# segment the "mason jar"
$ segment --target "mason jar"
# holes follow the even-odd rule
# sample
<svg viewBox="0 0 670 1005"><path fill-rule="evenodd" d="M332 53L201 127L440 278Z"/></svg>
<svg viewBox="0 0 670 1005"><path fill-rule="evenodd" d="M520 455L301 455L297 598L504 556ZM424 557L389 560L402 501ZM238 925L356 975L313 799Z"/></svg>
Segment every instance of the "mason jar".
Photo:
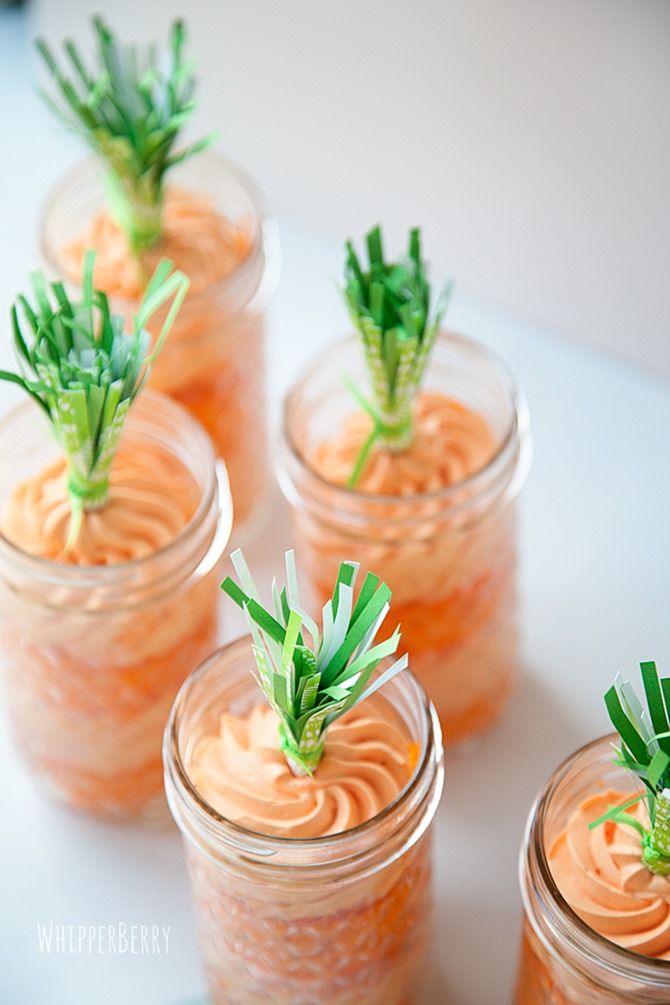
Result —
<svg viewBox="0 0 670 1005"><path fill-rule="evenodd" d="M27 553L0 529L0 633L10 725L19 752L42 788L79 811L102 816L150 815L163 804L161 738L172 702L183 680L218 643L218 568L230 531L232 507L224 464L217 460L206 432L175 401L146 390L131 407L116 460L126 452L146 464L147 478L155 478L156 464L164 465L189 494L188 521L157 550L118 564L72 564ZM31 401L5 416L0 425L0 528L14 494L33 477L59 463L61 452L40 410Z"/></svg>
<svg viewBox="0 0 670 1005"><path fill-rule="evenodd" d="M463 741L493 724L505 706L519 674L517 495L526 475L531 454L526 404L506 366L486 348L463 336L446 331L437 337L422 387L485 420L495 444L488 463L460 482L415 493L402 486L399 494L383 494L351 489L323 477L313 462L318 450L336 436L359 406L342 379L344 375L362 391L368 383L359 336L349 337L326 350L296 380L285 399L278 454L278 480L290 506L292 533L299 569L314 610L326 601L340 561L347 557L380 576L393 591L393 614L401 628L414 671L436 706L446 744Z"/></svg>
<svg viewBox="0 0 670 1005"><path fill-rule="evenodd" d="M65 278L74 290L80 281L84 252L89 246L97 250L95 284L109 295L111 310L130 318L136 312L144 283L160 256L168 257L190 278L191 287L151 372L150 386L180 401L207 430L227 467L234 504L234 534L237 543L253 534L268 518L271 496L267 441L264 342L265 312L277 282L280 256L275 224L267 215L263 199L253 181L229 159L207 150L174 168L166 192L177 198L195 199L193 216L175 209L167 240L146 256L144 276L138 276L138 268L117 228L106 215L103 171L95 159L86 160L71 170L49 194L41 222L41 249L49 276ZM217 230L213 236L206 230L214 219L223 220L230 231L231 268L222 279L210 274L222 257ZM149 325L151 331L159 331L164 312L156 312Z"/></svg>
<svg viewBox="0 0 670 1005"><path fill-rule="evenodd" d="M612 734L582 747L557 769L541 792L530 813L520 857L520 880L524 911L522 943L514 1005L630 1005L640 1003L670 1003L670 961L644 956L621 947L602 935L578 916L559 890L550 867L551 850L572 816L587 800L609 790L629 796L636 795L635 784L626 770L613 763L614 745L620 744L619 736ZM633 927L641 920L632 920Z"/></svg>
<svg viewBox="0 0 670 1005"><path fill-rule="evenodd" d="M215 652L183 686L174 705L164 739L165 784L170 807L183 835L197 919L201 955L212 1005L361 1005L417 1005L422 1001L429 970L427 957L431 927L431 823L442 791L443 771L439 721L417 680L407 671L396 676L368 701L381 697L416 745L416 764L408 782L395 800L366 822L336 834L307 838L266 835L232 822L211 807L192 783L191 755L200 738L216 734L222 712L241 715L265 700L252 674L255 666L250 638L243 638Z"/></svg>

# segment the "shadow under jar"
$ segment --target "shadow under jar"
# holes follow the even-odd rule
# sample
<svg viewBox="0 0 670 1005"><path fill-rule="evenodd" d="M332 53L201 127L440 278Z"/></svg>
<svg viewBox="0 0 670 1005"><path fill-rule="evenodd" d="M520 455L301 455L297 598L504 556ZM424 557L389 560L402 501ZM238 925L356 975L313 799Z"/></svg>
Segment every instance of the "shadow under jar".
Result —
<svg viewBox="0 0 670 1005"><path fill-rule="evenodd" d="M232 509L226 473L203 429L179 406L164 396L145 391L131 408L112 470L126 458L132 458L130 492L136 491L132 471L143 466L153 481L164 470L172 495L186 494L190 513L182 527L155 551L143 546L144 556L113 564L78 565L32 554L16 545L5 523L16 492L60 463L60 450L40 411L32 402L7 415L0 426L0 528L0 608L0 634L10 723L19 752L43 789L80 811L99 816L153 815L164 807L161 752L162 735L172 702L183 680L218 643L218 565L230 533Z"/></svg>
<svg viewBox="0 0 670 1005"><path fill-rule="evenodd" d="M265 702L252 675L255 665L249 637L220 649L185 683L177 699L164 737L165 786L172 813L183 834L196 912L202 958L212 1005L399 1005L417 1005L425 1000L432 915L431 823L442 791L443 769L439 725L435 712L415 678L407 671L394 678L367 701L381 700L416 748L416 766L397 798L365 823L339 833L308 838L269 835L238 825L214 810L195 787L190 766L194 749L202 738L217 734L221 713L245 716L254 705Z"/></svg>
<svg viewBox="0 0 670 1005"><path fill-rule="evenodd" d="M524 911L523 933L514 1005L631 1005L639 1003L670 1004L670 960L644 956L614 943L597 931L595 925L610 929L613 938L637 940L652 936L654 924L665 929L664 943L670 948L670 879L665 901L655 896L639 897L625 890L614 877L625 872L627 856L621 844L612 848L612 864L599 875L592 868L584 882L601 887L594 899L584 897L580 909L592 913L593 926L581 918L565 899L551 871L552 850L563 837L573 815L585 806L590 808L589 819L599 819L602 809L589 804L611 791L627 798L635 795L635 786L628 772L613 763L613 743L621 743L615 733L590 743L570 757L554 772L531 810L520 858L520 880ZM602 849L609 843L602 824L589 833ZM641 841L636 832L626 825L632 840ZM659 914L665 917L663 926Z"/></svg>
<svg viewBox="0 0 670 1005"><path fill-rule="evenodd" d="M358 407L342 379L344 374L362 390L368 383L358 337L350 337L325 351L295 382L285 401L278 457L278 480L290 506L293 538L302 580L316 609L325 602L341 559L355 560L382 578L393 591L393 615L401 627L413 670L436 706L446 744L461 742L492 725L508 701L519 672L517 576L517 494L525 478L531 454L526 405L504 363L478 343L454 333L439 333L423 382L423 405L450 408L457 426L465 415L491 440L486 462L463 479L442 486L431 483L430 461L419 464L426 489L416 492L400 479L393 493L351 489L325 476L323 461ZM437 462L442 464L447 453L462 454L464 446L455 442L438 451ZM422 435L429 448L432 434L428 428ZM387 455L389 469L400 455ZM345 474L349 474L356 459L352 455Z"/></svg>
<svg viewBox="0 0 670 1005"><path fill-rule="evenodd" d="M206 428L227 468L233 497L236 544L253 534L267 519L271 502L270 473L267 444L264 339L265 311L276 285L281 261L274 222L266 216L263 199L252 180L227 158L207 150L174 169L166 190L163 238L155 248L144 253L141 273L124 237L106 210L103 168L93 159L84 161L67 174L49 195L41 224L41 248L48 273L75 286L81 281L83 256L88 247L96 250L95 284L108 294L112 311L130 318L136 311L146 280L161 257L166 257L190 278L190 289L152 370L149 386L178 400ZM151 331L160 331L163 314L157 311L150 324Z"/></svg>

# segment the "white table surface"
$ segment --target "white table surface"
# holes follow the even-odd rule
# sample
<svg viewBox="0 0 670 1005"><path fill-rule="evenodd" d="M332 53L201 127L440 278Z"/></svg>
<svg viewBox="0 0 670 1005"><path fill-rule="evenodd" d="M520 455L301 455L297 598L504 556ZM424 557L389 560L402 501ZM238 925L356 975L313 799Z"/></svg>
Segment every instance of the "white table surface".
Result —
<svg viewBox="0 0 670 1005"><path fill-rule="evenodd" d="M670 675L670 552L668 511L670 496L670 385L663 379L571 341L539 325L456 290L449 325L482 341L505 358L529 398L535 460L522 498L521 573L524 679L502 721L471 750L447 754L445 793L436 824L436 1005L503 1005L511 996L520 928L517 858L526 815L537 790L564 756L609 728L601 697L618 670L638 682L637 662L653 658ZM191 1005L203 995L186 873L177 829L103 824L78 817L39 796L10 746L4 709L0 709L0 766L4 794L0 848L0 1003L13 1005ZM0 12L0 103L4 136L0 150L0 320L36 265L36 231L40 204L49 186L80 156L78 145L57 133L31 91L28 33L18 12ZM346 317L334 287L342 268L342 242L281 211L278 215L284 272L268 321L268 383L273 417L284 390L307 359L347 329ZM169 952L160 954L40 953L37 925L169 925ZM270 526L245 552L260 581L281 568L282 554L290 542L283 504L277 499ZM0 366L11 363L9 324L0 321ZM0 382L0 415L18 401L20 392ZM237 634L240 622L225 608L224 638Z"/></svg>

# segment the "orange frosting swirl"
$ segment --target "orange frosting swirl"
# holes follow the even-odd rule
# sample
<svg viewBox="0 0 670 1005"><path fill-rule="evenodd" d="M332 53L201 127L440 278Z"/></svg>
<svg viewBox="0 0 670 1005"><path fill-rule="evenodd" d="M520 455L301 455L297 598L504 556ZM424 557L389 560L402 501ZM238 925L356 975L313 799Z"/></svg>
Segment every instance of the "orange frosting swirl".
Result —
<svg viewBox="0 0 670 1005"><path fill-rule="evenodd" d="M67 494L65 462L61 459L22 483L12 494L0 519L0 531L17 547L29 554L77 565L112 565L146 557L166 546L191 518L198 504L197 486L184 467L173 457L161 450L148 453L146 446L140 449L123 440L110 474L110 491L107 503L99 510L83 513L80 531L72 549L65 557L64 550L70 528L71 510Z"/></svg>
<svg viewBox="0 0 670 1005"><path fill-rule="evenodd" d="M493 433L484 417L441 393L424 391L418 395L415 402L413 423L414 437L409 447L397 453L375 446L370 453L355 489L361 493L411 496L436 491L461 482L486 466L495 452L496 444ZM345 484L352 473L361 448L372 428L372 420L365 412L351 414L336 438L325 441L317 447L310 461L317 472L326 480L336 484Z"/></svg>
<svg viewBox="0 0 670 1005"><path fill-rule="evenodd" d="M294 775L278 745L278 716L269 706L257 705L244 718L225 714L221 717L219 734L202 737L194 747L188 769L193 785L211 806L228 819L256 832L298 838L312 838L338 833L366 822L392 802L401 792L411 775L413 749L408 737L382 702L374 696L332 724L328 731L324 756L312 777Z"/></svg>
<svg viewBox="0 0 670 1005"><path fill-rule="evenodd" d="M189 191L177 188L167 190L163 216L163 231L160 243L143 253L142 266L149 277L162 257L168 258L176 268L184 272L191 281L190 292L195 293L223 279L234 271L250 252L251 240L247 230L233 223L218 213L210 201ZM133 300L141 296L145 277L139 273L136 262L129 250L126 236L107 213L103 212L96 217L83 235L63 252L69 274L78 281L86 249L96 249L95 284L109 295Z"/></svg>
<svg viewBox="0 0 670 1005"><path fill-rule="evenodd" d="M625 949L650 957L670 959L670 878L652 874L641 861L641 837L635 828L609 821L589 831L588 824L605 814L611 806L621 804L633 796L609 791L590 798L573 814L566 828L554 842L548 857L551 872L560 891L577 915L596 932ZM645 803L638 803L627 812L648 828Z"/></svg>

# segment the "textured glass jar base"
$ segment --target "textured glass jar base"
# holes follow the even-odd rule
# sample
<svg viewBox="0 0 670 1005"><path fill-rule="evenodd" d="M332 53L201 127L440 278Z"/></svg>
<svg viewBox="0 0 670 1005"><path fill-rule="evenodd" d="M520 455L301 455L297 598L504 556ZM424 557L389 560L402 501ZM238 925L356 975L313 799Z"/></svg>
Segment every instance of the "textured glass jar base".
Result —
<svg viewBox="0 0 670 1005"><path fill-rule="evenodd" d="M185 839L203 963L212 1005L421 1005L430 976L429 953L432 925L431 824L442 789L442 748L437 717L411 673L399 674L369 701L380 701L386 721L402 724L404 736L418 758L409 782L396 798L366 822L342 832L307 838L271 836L241 827L217 813L193 786L187 766L203 738L217 734L222 713L244 716L259 702L258 688L251 675L253 658L248 637L217 651L182 687L166 730L164 748L168 802Z"/></svg>
<svg viewBox="0 0 670 1005"><path fill-rule="evenodd" d="M19 612L12 602L0 606L0 622L9 627L0 638L6 655L8 706L16 748L44 791L78 811L98 816L131 816L144 812L147 804L163 805L161 737L174 698L185 677L217 644L216 604L218 576L211 574L186 593L163 600L135 613L125 612L118 618L87 616L75 622L70 615L61 639L55 625L46 631L42 616L34 620L28 612ZM91 631L96 639L97 654L85 637ZM139 636L135 648L132 635Z"/></svg>
<svg viewBox="0 0 670 1005"><path fill-rule="evenodd" d="M590 979L581 972L575 972L569 961L569 955L564 959L561 953L547 951L526 918L524 923L514 1000L514 1005L639 1005L668 1005L670 1001L670 972L667 989L647 988L632 980L619 981L619 988L616 992L611 985L601 986L597 979Z"/></svg>
<svg viewBox="0 0 670 1005"><path fill-rule="evenodd" d="M205 427L227 469L233 498L236 543L246 539L267 517L271 477L266 426L264 341L265 309L276 284L279 267L278 243L271 222L265 220L263 200L255 185L235 164L210 150L176 168L169 184L211 201L214 211L247 234L251 249L228 276L196 289L195 279L150 375L150 386L182 404ZM78 282L69 248L80 241L105 204L100 171L95 161L85 161L65 176L51 195L42 222L42 247L49 271L74 283ZM110 308L129 318L136 311L138 302L110 292ZM151 331L160 323L158 314L150 324ZM203 249L207 248L208 235L204 235Z"/></svg>
<svg viewBox="0 0 670 1005"><path fill-rule="evenodd" d="M424 986L431 919L431 841L428 835L390 867L338 895L319 893L325 902L296 893L283 904L259 889L254 899L244 888L237 897L228 880L222 878L216 864L189 842L186 850L196 909L201 955L212 1005L356 1005L421 1005L424 999Z"/></svg>
<svg viewBox="0 0 670 1005"><path fill-rule="evenodd" d="M521 950L514 1001L516 1005L584 1005L587 1001L591 1005L602 1005L616 1000L609 997L598 996L597 988L590 991L584 989L575 991L576 998L569 995L570 977L567 971L560 975L560 962L554 967L529 924L525 921L522 937Z"/></svg>
<svg viewBox="0 0 670 1005"><path fill-rule="evenodd" d="M60 772L50 773L43 771L41 763L32 763L29 754L20 748L18 740L13 736L17 753L30 773L31 781L36 790L45 801L54 803L83 818L121 824L127 823L136 826L163 829L171 824L171 817L163 789L156 791L152 785L150 794L142 802L131 800L122 805L101 800L97 791L91 798L74 802L70 789L61 784Z"/></svg>
<svg viewBox="0 0 670 1005"><path fill-rule="evenodd" d="M217 645L219 560L229 533L231 506L223 472L218 479L211 444L202 430L173 402L147 392L133 407L123 440L150 458L162 452L183 467L200 499L193 517L168 545L147 557L117 565L75 566L26 555L0 535L0 644L4 651L8 711L17 749L42 790L78 811L100 817L161 816L164 808L160 740L174 697L186 676ZM33 405L8 421L0 432L2 443L14 440L23 457L13 462L6 452L0 466L4 473L1 509L12 486L28 474L16 470L24 460L31 474L41 471L55 447Z"/></svg>

